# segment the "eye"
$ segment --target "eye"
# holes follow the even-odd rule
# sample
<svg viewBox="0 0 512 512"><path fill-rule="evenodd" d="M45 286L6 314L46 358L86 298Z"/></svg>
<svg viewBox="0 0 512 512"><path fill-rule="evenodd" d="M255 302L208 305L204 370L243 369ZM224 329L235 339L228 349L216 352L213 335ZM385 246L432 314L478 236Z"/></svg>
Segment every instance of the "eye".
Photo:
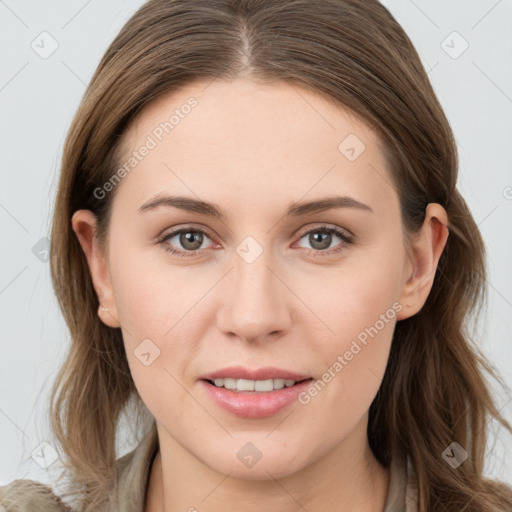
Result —
<svg viewBox="0 0 512 512"><path fill-rule="evenodd" d="M200 251L206 248L204 245L205 241L214 237L209 232L203 229L189 226L165 234L159 238L158 243L162 245L166 251L179 256L188 257L196 256ZM349 244L353 242L353 235L338 228L323 225L300 234L300 241L307 236L307 242L312 246L304 248L315 257L327 256L342 250ZM335 236L342 242L330 248ZM213 245L220 247L217 243Z"/></svg>
<svg viewBox="0 0 512 512"><path fill-rule="evenodd" d="M200 250L205 248L203 244L208 237L209 240L210 236L208 232L199 228L186 227L164 235L157 241L163 245L166 251L177 255L186 257L195 256ZM176 248L176 246L180 247L180 245L183 249Z"/></svg>
<svg viewBox="0 0 512 512"><path fill-rule="evenodd" d="M305 232L301 233L301 241L304 237L311 247L306 249L311 252L316 256L324 256L318 253L325 253L325 255L339 252L344 249L346 245L353 242L353 236L349 233L336 228L323 225L309 230ZM335 248L330 248L335 236L342 241L333 247Z"/></svg>

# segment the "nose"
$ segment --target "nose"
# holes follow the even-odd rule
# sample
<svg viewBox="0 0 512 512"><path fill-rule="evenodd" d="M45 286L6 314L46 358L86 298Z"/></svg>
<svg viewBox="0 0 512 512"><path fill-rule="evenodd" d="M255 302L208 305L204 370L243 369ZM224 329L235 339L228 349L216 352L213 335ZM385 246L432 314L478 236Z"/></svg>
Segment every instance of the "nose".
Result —
<svg viewBox="0 0 512 512"><path fill-rule="evenodd" d="M283 278L275 268L275 263L264 251L256 260L249 263L237 254L234 255L234 268L223 281L222 304L218 311L217 318L218 328L226 335L232 338L238 338L251 342L264 341L280 337L291 328L291 320L290 301L293 295L283 282Z"/></svg>

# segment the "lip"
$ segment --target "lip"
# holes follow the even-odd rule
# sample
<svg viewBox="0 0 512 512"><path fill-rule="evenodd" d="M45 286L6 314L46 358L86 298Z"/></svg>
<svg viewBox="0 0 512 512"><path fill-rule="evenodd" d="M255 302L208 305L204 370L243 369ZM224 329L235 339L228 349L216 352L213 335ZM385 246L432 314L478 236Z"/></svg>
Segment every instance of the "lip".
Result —
<svg viewBox="0 0 512 512"><path fill-rule="evenodd" d="M274 367L267 367L253 370L240 366L232 366L206 374L200 377L201 380L213 380L217 378L227 378L253 380L258 380L281 379L299 381L312 378L312 376L300 374Z"/></svg>
<svg viewBox="0 0 512 512"><path fill-rule="evenodd" d="M290 406L293 402L298 400L298 395L307 389L313 380L313 378L309 378L290 387L266 392L260 392L234 391L223 388L217 387L205 380L201 380L200 384L209 398L220 407L236 416L244 418L263 418L272 416ZM264 379L253 379L250 380L262 380ZM220 371L215 373L220 375Z"/></svg>

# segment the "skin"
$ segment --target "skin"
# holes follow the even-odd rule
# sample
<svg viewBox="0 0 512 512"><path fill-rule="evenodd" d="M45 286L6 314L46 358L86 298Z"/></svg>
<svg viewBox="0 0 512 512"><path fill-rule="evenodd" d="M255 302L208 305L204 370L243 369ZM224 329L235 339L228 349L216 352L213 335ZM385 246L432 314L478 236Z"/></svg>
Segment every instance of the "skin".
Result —
<svg viewBox="0 0 512 512"><path fill-rule="evenodd" d="M232 82L196 82L150 103L124 135L126 157L142 145L155 128L193 95L199 103L116 187L107 247L101 248L93 236L96 224L94 213L83 209L74 213L71 223L86 255L100 304L109 311L98 310L102 321L113 328L121 327L132 376L143 401L156 419L161 448L151 469L145 512L198 510L202 511L275 511L320 510L383 511L391 474L374 459L366 437L369 407L378 390L386 366L395 323L418 312L427 299L448 234L446 211L438 204L428 205L422 230L407 251L400 220L399 200L376 133L354 114L309 91L281 83L266 85L245 77ZM363 330L374 323L397 302L402 308L307 406L296 402L271 418L241 419L222 409L209 399L198 380L202 374L236 364L252 368L274 366L320 378ZM139 214L138 207L159 193L182 195L215 203L227 215L224 221L198 213L165 207ZM346 207L294 217L283 217L290 203L330 197L334 192L352 197L371 207L374 212ZM181 257L165 251L166 246L188 251L177 236L158 245L157 236L191 225L209 230L196 257ZM354 234L351 245L334 236L322 253L320 242L302 233L325 224ZM365 150L352 162L337 148L350 133L365 143ZM264 252L250 264L235 251L248 235L256 239ZM146 337L160 349L160 355L147 367L133 353ZM251 468L241 463L236 453L249 441L262 452L262 458ZM332 253L342 243L342 251Z"/></svg>

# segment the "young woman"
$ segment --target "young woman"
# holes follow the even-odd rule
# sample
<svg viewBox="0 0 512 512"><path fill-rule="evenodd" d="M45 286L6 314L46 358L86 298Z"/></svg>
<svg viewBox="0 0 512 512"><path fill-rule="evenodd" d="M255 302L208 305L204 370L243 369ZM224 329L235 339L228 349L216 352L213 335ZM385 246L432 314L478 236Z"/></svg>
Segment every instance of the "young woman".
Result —
<svg viewBox="0 0 512 512"><path fill-rule="evenodd" d="M67 137L52 229L51 268L55 291L72 336L71 350L55 384L51 413L69 483L66 504L44 485L22 479L0 489L1 504L8 510L165 511L239 511L468 512L511 511L512 490L482 476L488 419L495 418L512 431L495 407L483 373L492 371L471 342L466 321L481 303L485 288L484 242L456 185L458 162L453 134L412 43L385 7L372 0L213 0L151 0L134 15L108 49L89 86ZM118 460L115 446L123 417L137 431L138 447Z"/></svg>

